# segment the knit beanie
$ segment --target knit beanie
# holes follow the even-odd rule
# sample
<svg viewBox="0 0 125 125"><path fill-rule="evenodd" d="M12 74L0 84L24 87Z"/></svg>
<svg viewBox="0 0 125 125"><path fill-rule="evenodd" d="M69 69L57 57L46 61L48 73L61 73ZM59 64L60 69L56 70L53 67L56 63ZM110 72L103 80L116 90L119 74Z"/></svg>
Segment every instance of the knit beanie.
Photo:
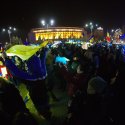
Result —
<svg viewBox="0 0 125 125"><path fill-rule="evenodd" d="M90 94L99 94L103 93L103 92L107 85L107 82L100 77L98 76L91 78L88 83L87 93Z"/></svg>

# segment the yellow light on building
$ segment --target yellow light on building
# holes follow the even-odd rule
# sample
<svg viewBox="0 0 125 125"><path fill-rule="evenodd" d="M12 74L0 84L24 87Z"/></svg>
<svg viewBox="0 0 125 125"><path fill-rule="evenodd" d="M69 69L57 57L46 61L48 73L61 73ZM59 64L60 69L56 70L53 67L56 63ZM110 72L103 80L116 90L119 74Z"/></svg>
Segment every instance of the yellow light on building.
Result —
<svg viewBox="0 0 125 125"><path fill-rule="evenodd" d="M37 42L40 37L42 41L44 39L48 40L61 39L59 38L63 39L74 38L78 39L83 37L84 28L83 30L83 28L71 27L54 27L46 29L44 28L45 29L40 28L34 29L30 31L35 34L35 39Z"/></svg>

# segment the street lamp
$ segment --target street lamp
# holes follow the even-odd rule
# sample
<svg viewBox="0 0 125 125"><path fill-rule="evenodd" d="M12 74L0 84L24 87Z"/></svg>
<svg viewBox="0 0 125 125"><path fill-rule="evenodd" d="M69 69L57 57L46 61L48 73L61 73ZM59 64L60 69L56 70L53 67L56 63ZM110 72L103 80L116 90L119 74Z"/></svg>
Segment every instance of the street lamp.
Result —
<svg viewBox="0 0 125 125"><path fill-rule="evenodd" d="M14 26L14 28L12 27L7 28L9 29L4 29L6 28L2 29L2 32L6 32L6 30L9 36L10 43L10 45L12 41L11 40L11 35L12 31L16 31L17 30Z"/></svg>
<svg viewBox="0 0 125 125"><path fill-rule="evenodd" d="M98 24L96 24L96 27L98 27Z"/></svg>
<svg viewBox="0 0 125 125"><path fill-rule="evenodd" d="M7 30L4 29L1 31L5 32Z"/></svg>
<svg viewBox="0 0 125 125"><path fill-rule="evenodd" d="M12 31L8 30L9 40L10 38L10 45L11 43L11 32Z"/></svg>
<svg viewBox="0 0 125 125"><path fill-rule="evenodd" d="M45 20L42 20L41 22L42 26L46 27L47 29L49 26L53 26L55 22L52 18L48 24Z"/></svg>
<svg viewBox="0 0 125 125"><path fill-rule="evenodd" d="M13 28L14 31L16 31L16 28Z"/></svg>
<svg viewBox="0 0 125 125"><path fill-rule="evenodd" d="M52 18L50 22L51 26L55 25L54 24L54 20Z"/></svg>
<svg viewBox="0 0 125 125"><path fill-rule="evenodd" d="M9 27L10 31L12 28L13 27Z"/></svg>
<svg viewBox="0 0 125 125"><path fill-rule="evenodd" d="M41 23L44 27L46 23L45 24L45 20L42 20Z"/></svg>
<svg viewBox="0 0 125 125"><path fill-rule="evenodd" d="M92 33L92 31L94 27L93 26L92 24L90 27L91 31L91 35Z"/></svg>
<svg viewBox="0 0 125 125"><path fill-rule="evenodd" d="M93 31L94 27L98 27L98 24L95 24L95 25L91 22L85 25L86 29L87 27L90 28L91 32L92 35L92 29Z"/></svg>
<svg viewBox="0 0 125 125"><path fill-rule="evenodd" d="M89 27L91 31L91 35L92 33L93 25L91 21L90 23L85 25L86 29L87 28Z"/></svg>
<svg viewBox="0 0 125 125"><path fill-rule="evenodd" d="M93 25L91 21L90 24L91 25Z"/></svg>
<svg viewBox="0 0 125 125"><path fill-rule="evenodd" d="M112 29L111 31L113 34L114 30L114 29Z"/></svg>
<svg viewBox="0 0 125 125"><path fill-rule="evenodd" d="M88 24L86 24L85 27L88 27Z"/></svg>

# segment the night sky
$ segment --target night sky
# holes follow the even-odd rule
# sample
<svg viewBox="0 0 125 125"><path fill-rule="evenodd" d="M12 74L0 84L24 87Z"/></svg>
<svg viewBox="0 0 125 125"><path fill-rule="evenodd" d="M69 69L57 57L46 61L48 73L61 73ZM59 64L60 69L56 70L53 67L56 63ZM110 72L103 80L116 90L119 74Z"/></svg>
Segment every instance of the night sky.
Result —
<svg viewBox="0 0 125 125"><path fill-rule="evenodd" d="M41 19L45 19L48 21L52 18L56 20L55 25L56 26L78 26L82 27L84 26L86 22L93 21L91 22L97 23L101 26L105 28L115 28L120 27L125 24L125 6L123 1L121 0L114 1L112 0L100 0L100 2L96 0L93 1L89 0L24 0L19 0L16 2L12 0L4 2L3 1L0 5L0 16L1 14L0 23L0 28L6 27L10 25L18 28L22 30L30 31L31 28L41 27L40 21Z"/></svg>

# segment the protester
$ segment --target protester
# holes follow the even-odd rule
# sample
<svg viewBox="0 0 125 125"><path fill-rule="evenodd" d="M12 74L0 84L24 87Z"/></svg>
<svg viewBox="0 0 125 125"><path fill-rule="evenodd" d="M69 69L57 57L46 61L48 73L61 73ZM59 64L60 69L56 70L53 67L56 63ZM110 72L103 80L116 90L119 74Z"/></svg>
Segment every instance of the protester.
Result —
<svg viewBox="0 0 125 125"><path fill-rule="evenodd" d="M29 111L26 107L24 102L18 90L13 84L6 80L2 78L0 78L0 108L1 110L5 115L8 119L10 121L11 121L16 113L19 112L29 113Z"/></svg>
<svg viewBox="0 0 125 125"><path fill-rule="evenodd" d="M48 50L44 49L39 58L37 55L33 55L27 62L28 70L28 72L25 72L17 67L11 60L7 58L7 57L4 52L3 55L3 59L4 57L6 67L7 67L13 76L17 76L16 77L26 81L26 85L29 92L30 97L34 104L39 114L43 116L44 117L49 120L51 117L51 115L49 103L49 99L47 93L46 85L45 84L45 80L47 76L46 65L46 55L47 51Z"/></svg>
<svg viewBox="0 0 125 125"><path fill-rule="evenodd" d="M53 53L52 55L52 51L50 50L47 55L46 62L47 71L48 75L47 80L47 88L49 92L51 97L52 97L53 101L59 101L59 100L54 93L53 90L55 86L55 76L54 63L54 58L55 60Z"/></svg>
<svg viewBox="0 0 125 125"><path fill-rule="evenodd" d="M87 94L86 94L82 91L83 92L78 92L74 95L71 103L69 107L69 112L70 116L68 120L68 124L71 125L90 125L107 125L109 123L107 115L107 104L105 94L107 86L107 84L101 77L97 76L92 78L91 78L88 83Z"/></svg>

